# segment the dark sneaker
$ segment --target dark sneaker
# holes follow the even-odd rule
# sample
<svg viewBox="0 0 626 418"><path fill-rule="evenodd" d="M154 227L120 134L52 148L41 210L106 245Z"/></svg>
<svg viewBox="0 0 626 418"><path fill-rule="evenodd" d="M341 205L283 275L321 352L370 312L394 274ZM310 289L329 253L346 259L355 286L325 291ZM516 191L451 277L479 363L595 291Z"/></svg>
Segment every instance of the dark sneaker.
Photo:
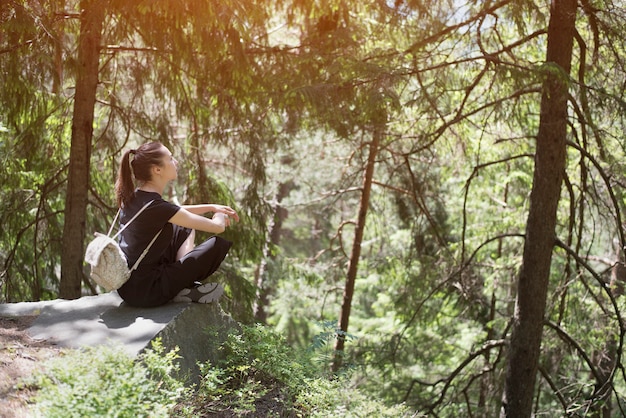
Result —
<svg viewBox="0 0 626 418"><path fill-rule="evenodd" d="M217 301L222 296L224 289L219 283L207 283L184 289L172 300L175 302L191 302L208 304Z"/></svg>

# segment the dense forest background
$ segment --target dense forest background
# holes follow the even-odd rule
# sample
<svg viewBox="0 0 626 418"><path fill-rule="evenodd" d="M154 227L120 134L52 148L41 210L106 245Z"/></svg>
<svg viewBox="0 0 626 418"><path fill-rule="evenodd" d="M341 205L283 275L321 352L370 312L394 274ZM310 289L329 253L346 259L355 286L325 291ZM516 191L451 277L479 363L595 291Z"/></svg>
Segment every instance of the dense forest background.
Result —
<svg viewBox="0 0 626 418"><path fill-rule="evenodd" d="M262 322L284 333L293 346L306 347L314 338L328 343L328 367L337 373L350 369L355 385L390 403L403 403L432 416L626 416L626 373L622 356L624 340L624 187L626 54L624 40L626 13L623 2L606 0L499 1L211 0L11 0L0 2L0 184L0 302L78 297L99 292L83 262L84 249L94 231L107 231L116 211L113 188L119 158L124 150L146 141L161 140L179 160L179 178L166 196L182 203L217 202L232 205L243 219L225 234L236 243L220 276L227 285L228 309L240 322Z"/></svg>

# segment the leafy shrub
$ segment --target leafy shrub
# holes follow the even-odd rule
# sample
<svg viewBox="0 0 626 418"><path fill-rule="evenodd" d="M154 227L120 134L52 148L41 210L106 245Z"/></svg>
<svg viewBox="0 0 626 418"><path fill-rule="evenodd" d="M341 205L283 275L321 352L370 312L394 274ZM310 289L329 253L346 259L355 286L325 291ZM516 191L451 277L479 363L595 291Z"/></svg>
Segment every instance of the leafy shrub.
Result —
<svg viewBox="0 0 626 418"><path fill-rule="evenodd" d="M269 328L258 325L242 327L242 333L230 335L221 347L224 360L214 366L209 363L200 363L201 383L193 396L176 377L178 369L174 361L177 357L177 351L165 352L159 340L135 362L121 347L107 346L67 352L64 356L47 362L44 369L26 383L40 388L36 398L35 415L48 418L97 417L152 417L234 416L379 417L406 417L415 415L402 405L385 406L381 401L369 397L350 385L347 373L331 377L327 375L327 364L321 364L319 351L327 349L321 341L331 342L327 334L315 339L310 349L299 351L292 349L281 335Z"/></svg>
<svg viewBox="0 0 626 418"><path fill-rule="evenodd" d="M140 361L136 361L119 346L101 346L66 352L64 356L48 361L43 370L27 382L40 388L36 398L35 415L48 418L94 417L168 417L171 409L186 392L183 383L171 377L171 372L178 370L173 361L178 357L176 349L166 354L159 340L152 343L152 349L139 356Z"/></svg>
<svg viewBox="0 0 626 418"><path fill-rule="evenodd" d="M224 360L215 366L208 363L200 364L202 376L198 397L202 399L201 405L211 405L212 411L229 410L238 415L255 414L259 416L315 416L319 417L340 416L397 417L414 416L405 406L386 406L376 399L372 399L350 386L346 375L331 377L326 376L328 364L320 364L318 351L327 349L321 341L329 341L328 336L323 335L316 339L308 350L298 351L291 348L283 336L267 327L256 325L242 328L242 334L231 334L221 348L224 353Z"/></svg>
<svg viewBox="0 0 626 418"><path fill-rule="evenodd" d="M397 405L387 406L380 400L373 398L354 388L350 387L349 381L342 378L334 380L319 378L308 381L306 390L300 391L296 397L296 404L301 411L305 413L307 417L321 418L332 417L340 417L344 418L361 417L386 418L416 417L421 416L411 411L405 405Z"/></svg>

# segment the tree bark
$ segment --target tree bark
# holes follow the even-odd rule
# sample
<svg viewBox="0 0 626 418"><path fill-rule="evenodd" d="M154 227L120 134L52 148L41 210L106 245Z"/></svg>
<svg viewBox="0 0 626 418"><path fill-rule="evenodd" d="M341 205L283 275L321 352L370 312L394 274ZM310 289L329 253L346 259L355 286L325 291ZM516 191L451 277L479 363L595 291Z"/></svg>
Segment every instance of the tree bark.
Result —
<svg viewBox="0 0 626 418"><path fill-rule="evenodd" d="M65 33L64 35L65 26L64 21L59 21L59 27L55 34L54 61L54 68L52 86L52 92L57 95L61 94L63 83L63 52ZM56 14L60 14L64 13L65 7L65 0L57 0L54 5Z"/></svg>
<svg viewBox="0 0 626 418"><path fill-rule="evenodd" d="M276 259L271 248L280 246L281 234L283 225L288 213L287 209L280 204L296 186L292 180L285 183L280 183L275 199L275 203L273 208L274 214L269 226L269 235L264 245L262 259L257 268L255 274L256 298L253 307L253 311L255 320L263 324L267 323L268 309L270 302L270 297L274 289L273 283L268 282L268 261L272 261Z"/></svg>
<svg viewBox="0 0 626 418"><path fill-rule="evenodd" d="M541 111L535 157L535 166L526 231L523 259L517 285L517 297L510 343L501 417L530 417L532 413L533 396L540 352L552 253L555 242L556 213L560 196L566 158L568 76L570 72L577 4L577 0L552 0L548 31L546 75L541 103Z"/></svg>
<svg viewBox="0 0 626 418"><path fill-rule="evenodd" d="M369 205L375 164L379 149L382 136L382 132L379 128L374 131L372 141L369 147L369 152L368 159L363 178L362 192L357 221L355 229L355 235L350 258L340 315L339 326L340 331L335 344L335 353L332 365L332 371L337 372L341 366L345 344L345 338L348 328L352 302L357 274L368 209Z"/></svg>
<svg viewBox="0 0 626 418"><path fill-rule="evenodd" d="M81 22L78 46L78 68L73 113L70 157L65 205L65 217L62 241L60 297L66 299L74 299L81 296L81 285L83 278L83 264L86 212L89 184L89 174L93 128L94 112L98 79L99 55L102 29L106 2L101 0L82 0L80 4L81 12Z"/></svg>

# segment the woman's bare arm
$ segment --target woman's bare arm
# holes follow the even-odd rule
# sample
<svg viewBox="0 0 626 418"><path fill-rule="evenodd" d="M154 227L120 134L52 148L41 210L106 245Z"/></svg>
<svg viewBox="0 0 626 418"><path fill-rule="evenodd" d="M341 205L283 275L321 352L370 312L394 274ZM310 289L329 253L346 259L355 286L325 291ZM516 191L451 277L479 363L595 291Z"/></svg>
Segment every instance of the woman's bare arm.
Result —
<svg viewBox="0 0 626 418"><path fill-rule="evenodd" d="M225 228L230 224L229 218L222 216L214 216L212 219L199 215L188 210L183 206L176 214L169 219L169 222L183 227L206 232L218 234L224 232Z"/></svg>
<svg viewBox="0 0 626 418"><path fill-rule="evenodd" d="M218 213L223 213L229 217L235 219L237 222L239 219L238 215L235 210L228 206L216 204L200 204L196 205L183 205L182 207L193 214L202 215L209 212Z"/></svg>

